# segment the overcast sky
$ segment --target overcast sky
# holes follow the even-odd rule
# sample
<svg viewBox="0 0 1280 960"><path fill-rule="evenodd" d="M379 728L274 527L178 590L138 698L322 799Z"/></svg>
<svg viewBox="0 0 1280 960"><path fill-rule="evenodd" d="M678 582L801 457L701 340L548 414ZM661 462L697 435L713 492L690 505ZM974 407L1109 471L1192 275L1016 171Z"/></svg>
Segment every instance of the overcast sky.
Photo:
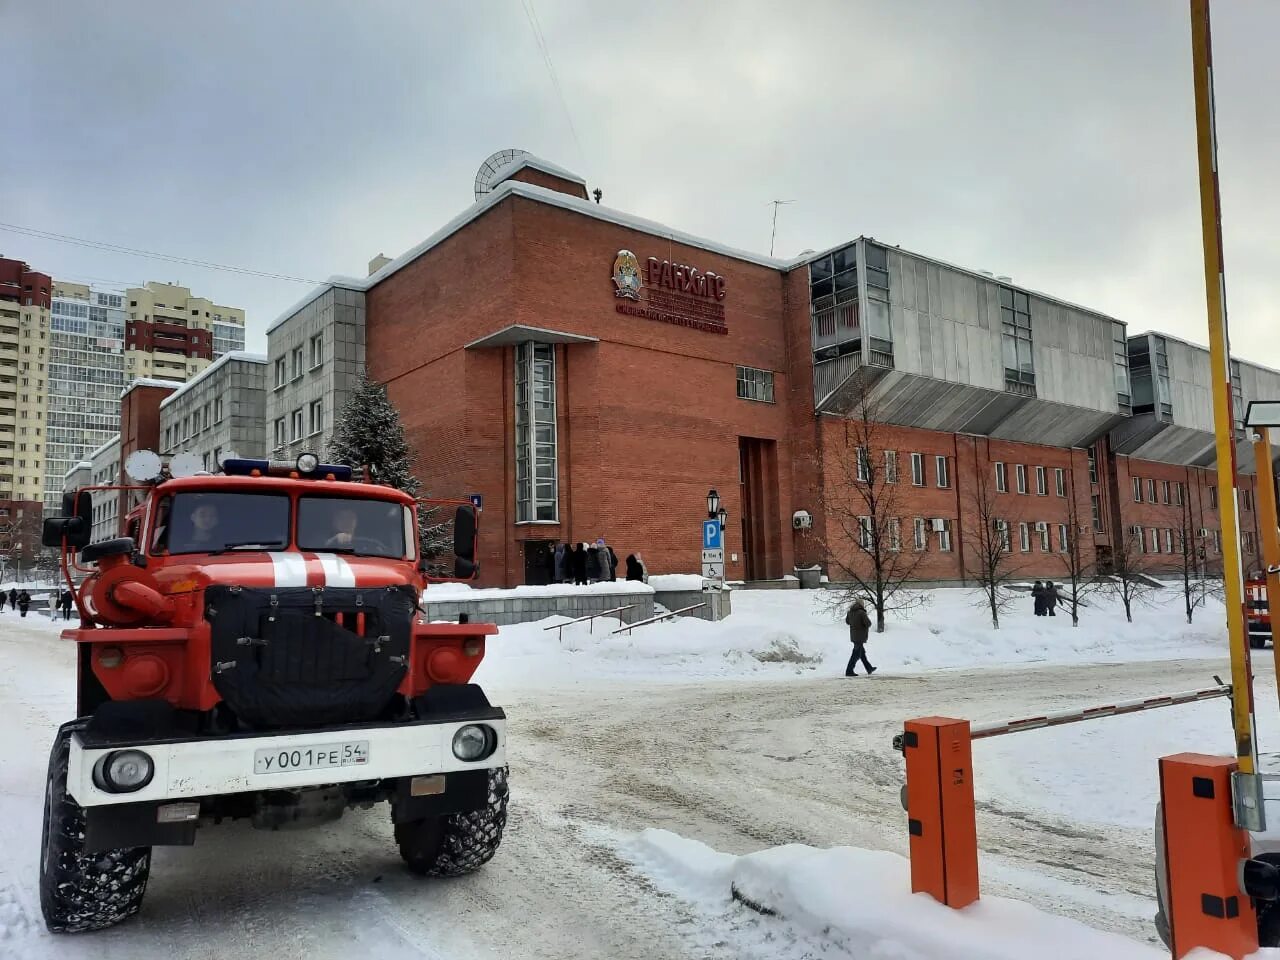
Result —
<svg viewBox="0 0 1280 960"><path fill-rule="evenodd" d="M519 147L580 172L608 205L737 247L768 253L773 198L794 200L779 213L776 253L786 257L865 234L1112 313L1136 331L1154 328L1206 343L1187 3L1182 0L871 0L833 2L573 4L541 0L441 3L337 0L181 2L0 0L0 75L4 80L5 147L0 153L0 222L303 278L364 274L368 258L401 253L469 205L477 165L497 148ZM1280 195L1275 172L1280 150L1280 2L1233 0L1215 5L1215 60L1232 352L1280 368L1276 297ZM250 348L265 348L264 328L309 287L34 239L0 230L0 252L62 278L122 285L169 279L248 313ZM560 102L524 6L533 7L564 93Z"/></svg>

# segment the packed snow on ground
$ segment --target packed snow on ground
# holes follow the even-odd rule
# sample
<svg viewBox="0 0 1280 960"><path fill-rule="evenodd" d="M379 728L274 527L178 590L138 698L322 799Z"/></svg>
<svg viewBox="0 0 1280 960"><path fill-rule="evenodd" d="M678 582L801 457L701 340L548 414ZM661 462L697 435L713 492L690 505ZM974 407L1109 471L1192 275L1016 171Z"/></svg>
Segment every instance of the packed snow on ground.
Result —
<svg viewBox="0 0 1280 960"><path fill-rule="evenodd" d="M706 582L699 574L664 574L650 576L648 581L650 586L657 591L690 591L701 590Z"/></svg>
<svg viewBox="0 0 1280 960"><path fill-rule="evenodd" d="M1017 901L989 896L963 910L951 910L923 894L910 894L909 864L899 854L846 847L823 850L801 845L787 845L740 856L720 853L701 843L663 830L647 829L623 849L623 855L660 888L698 907L711 922L722 926L729 940L748 923L774 928L755 932L777 944L776 957L872 957L890 960L1028 960L1051 957L1055 960L1159 960L1166 952L1047 913ZM1257 956L1280 956L1280 951L1261 951Z"/></svg>
<svg viewBox="0 0 1280 960"><path fill-rule="evenodd" d="M424 602L453 602L461 600L478 600L580 596L584 594L606 595L652 593L654 587L635 581L607 581L584 585L565 584L525 585L509 588L474 588L464 583L442 583L429 585L424 595Z"/></svg>
<svg viewBox="0 0 1280 960"><path fill-rule="evenodd" d="M731 616L715 623L686 616L620 632L621 621L604 618L551 630L571 618L553 617L537 622L502 627L478 673L477 681L570 681L588 678L648 679L669 681L843 673L851 649L842 611L829 608L834 594L820 590L733 591ZM1034 617L1031 597L1020 598L1001 618L1001 629L993 629L978 590L941 588L924 592L924 605L890 614L885 634L871 634L867 654L883 675L926 672L935 669L1027 664L1058 664L1224 657L1227 651L1222 606L1215 601L1196 611L1194 624L1187 625L1176 595L1159 605L1135 610L1135 623L1126 623L1118 600L1094 595L1076 628L1068 616Z"/></svg>

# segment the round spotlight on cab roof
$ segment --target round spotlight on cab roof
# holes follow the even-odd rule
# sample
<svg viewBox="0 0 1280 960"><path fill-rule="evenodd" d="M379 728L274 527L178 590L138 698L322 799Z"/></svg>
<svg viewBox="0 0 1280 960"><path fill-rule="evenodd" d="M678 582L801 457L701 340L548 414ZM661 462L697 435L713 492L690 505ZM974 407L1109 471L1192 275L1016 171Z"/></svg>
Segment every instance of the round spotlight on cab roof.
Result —
<svg viewBox="0 0 1280 960"><path fill-rule="evenodd" d="M319 461L317 456L313 453L303 453L297 458L295 466L298 472L305 474L313 473L319 467Z"/></svg>
<svg viewBox="0 0 1280 960"><path fill-rule="evenodd" d="M193 452L183 452L172 457L169 466L170 475L177 478L191 477L205 472L203 460Z"/></svg>
<svg viewBox="0 0 1280 960"><path fill-rule="evenodd" d="M124 467L126 473L130 479L137 483L146 483L156 479L160 476L162 469L162 461L159 455L152 451L143 449L133 451L125 460Z"/></svg>

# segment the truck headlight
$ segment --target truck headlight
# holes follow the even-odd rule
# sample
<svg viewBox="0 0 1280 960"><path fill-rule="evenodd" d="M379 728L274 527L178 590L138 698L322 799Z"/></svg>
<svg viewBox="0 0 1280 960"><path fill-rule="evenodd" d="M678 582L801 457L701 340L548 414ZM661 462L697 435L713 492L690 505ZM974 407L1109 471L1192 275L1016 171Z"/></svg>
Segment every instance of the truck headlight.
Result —
<svg viewBox="0 0 1280 960"><path fill-rule="evenodd" d="M452 743L452 749L455 757L465 762L473 762L485 759L496 750L497 742L496 731L485 725L474 724L461 727L455 732Z"/></svg>
<svg viewBox="0 0 1280 960"><path fill-rule="evenodd" d="M154 765L150 756L139 750L122 750L107 754L95 765L94 778L95 784L108 793L125 793L134 792L141 789L151 782L154 772Z"/></svg>

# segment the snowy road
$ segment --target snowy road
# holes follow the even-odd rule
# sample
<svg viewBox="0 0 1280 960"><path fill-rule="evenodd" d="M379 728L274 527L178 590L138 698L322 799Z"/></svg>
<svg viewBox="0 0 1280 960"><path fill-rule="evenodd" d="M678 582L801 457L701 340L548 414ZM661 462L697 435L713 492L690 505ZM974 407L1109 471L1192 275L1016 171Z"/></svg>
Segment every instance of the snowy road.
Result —
<svg viewBox="0 0 1280 960"><path fill-rule="evenodd" d="M490 696L509 710L513 796L507 840L494 863L475 876L452 882L421 882L401 869L385 808L348 814L337 826L298 833L260 833L236 824L207 830L194 848L158 849L142 915L118 929L87 937L53 939L42 931L35 882L46 751L56 724L71 714L71 651L50 633L5 616L0 622L0 711L6 731L0 766L0 957L130 960L169 958L287 958L706 957L780 957L779 944L711 930L681 902L657 891L618 851L636 830L660 826L733 854L793 841L824 847L843 844L905 852L905 823L898 799L902 765L889 743L904 717L938 712L984 720L1198 686L1226 666L1214 661L937 672L927 677L823 678L686 685L600 681L558 689L490 685ZM1142 939L1149 939L1151 853L1149 829L1099 827L1092 819L1032 812L993 798L983 785L983 744L975 749L985 890L1015 894L1040 906ZM1274 686L1260 684L1259 698L1274 701Z"/></svg>

